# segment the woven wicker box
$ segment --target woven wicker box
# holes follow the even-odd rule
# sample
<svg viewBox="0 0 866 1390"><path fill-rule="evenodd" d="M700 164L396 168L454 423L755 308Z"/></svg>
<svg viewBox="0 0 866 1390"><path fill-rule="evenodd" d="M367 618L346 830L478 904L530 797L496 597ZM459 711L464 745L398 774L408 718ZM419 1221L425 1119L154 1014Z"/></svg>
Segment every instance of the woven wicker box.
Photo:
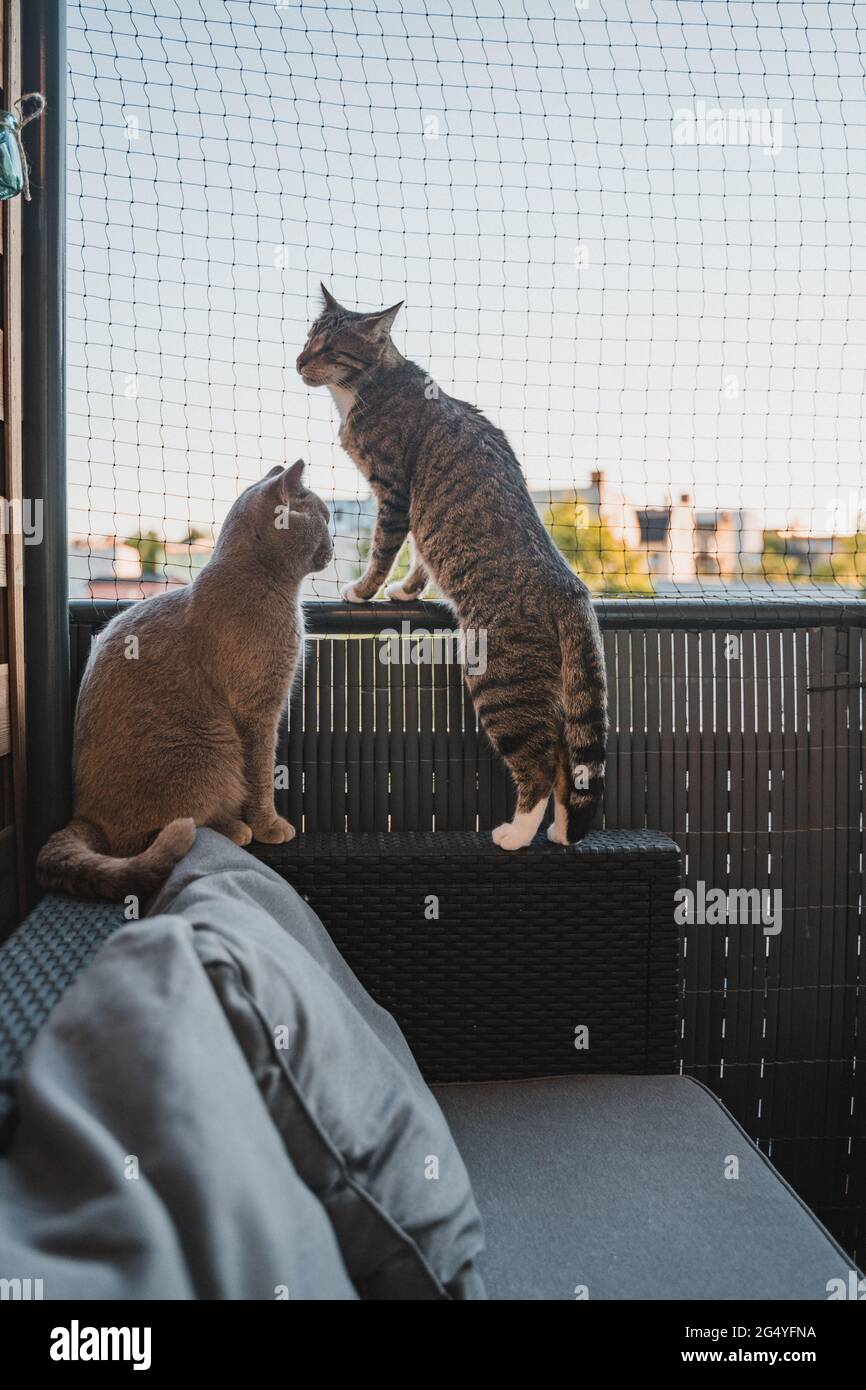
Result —
<svg viewBox="0 0 866 1390"><path fill-rule="evenodd" d="M673 920L674 893L680 882L680 851L673 841L657 832L638 830L594 832L579 845L565 849L540 841L515 854L497 849L489 836L465 832L307 834L281 847L257 847L256 854L296 887L321 918L342 953L373 996L397 1018L428 1081L477 1080L574 1072L670 1072L677 1066L679 975L678 933Z"/></svg>

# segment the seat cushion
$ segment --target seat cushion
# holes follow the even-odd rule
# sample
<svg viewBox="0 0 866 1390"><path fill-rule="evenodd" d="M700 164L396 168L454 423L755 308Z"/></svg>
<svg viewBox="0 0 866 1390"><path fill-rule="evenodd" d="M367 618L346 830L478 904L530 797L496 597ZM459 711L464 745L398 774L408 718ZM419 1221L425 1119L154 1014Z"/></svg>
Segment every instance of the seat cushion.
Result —
<svg viewBox="0 0 866 1390"><path fill-rule="evenodd" d="M485 1226L487 1247L479 1266L490 1298L507 1300L636 1299L790 1299L827 1300L829 1280L847 1279L852 1263L707 1088L687 1077L608 1075L438 1086L436 1092L466 1165Z"/></svg>
<svg viewBox="0 0 866 1390"><path fill-rule="evenodd" d="M342 960L310 907L274 872L212 830L199 830L194 845L160 890L152 911L181 917L193 934L194 946L295 1170L327 1212L355 1289L365 1299L473 1299L485 1296L474 1262L484 1240L465 1169L440 1110L394 1020L374 1003Z"/></svg>
<svg viewBox="0 0 866 1390"><path fill-rule="evenodd" d="M181 918L163 916L117 930L64 994L27 1053L17 1079L18 1121L8 1153L0 1155L0 1277L37 1282L34 1298L57 1302L92 1300L113 1308L142 1300L344 1301L357 1299L326 1212L288 1158L196 952L193 932ZM20 1295L0 1284L0 1300Z"/></svg>

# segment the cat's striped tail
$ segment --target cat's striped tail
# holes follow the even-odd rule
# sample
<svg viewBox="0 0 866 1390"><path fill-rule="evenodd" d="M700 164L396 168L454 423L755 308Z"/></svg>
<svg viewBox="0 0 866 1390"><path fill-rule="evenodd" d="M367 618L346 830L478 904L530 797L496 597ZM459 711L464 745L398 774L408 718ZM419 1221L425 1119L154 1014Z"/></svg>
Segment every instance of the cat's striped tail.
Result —
<svg viewBox="0 0 866 1390"><path fill-rule="evenodd" d="M131 858L115 857L105 853L106 843L98 828L82 818L74 818L67 826L50 837L37 857L37 879L42 888L64 891L79 897L119 901L130 895L146 898L160 886L174 866L190 848L195 838L195 821L190 818L176 819L168 824L145 850Z"/></svg>
<svg viewBox="0 0 866 1390"><path fill-rule="evenodd" d="M607 684L601 636L590 596L587 592L570 605L558 622L561 646L565 747L565 765L562 774L566 780L564 799L567 807L567 839L572 844L587 835L604 790L607 731Z"/></svg>

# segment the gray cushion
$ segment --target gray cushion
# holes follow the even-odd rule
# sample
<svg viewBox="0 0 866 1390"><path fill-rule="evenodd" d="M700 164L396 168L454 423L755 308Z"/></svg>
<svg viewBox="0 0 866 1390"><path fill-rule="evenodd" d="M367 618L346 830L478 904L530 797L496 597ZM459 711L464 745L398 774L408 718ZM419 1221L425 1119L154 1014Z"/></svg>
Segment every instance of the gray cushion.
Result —
<svg viewBox="0 0 866 1390"><path fill-rule="evenodd" d="M180 918L166 916L121 928L67 990L26 1056L19 1078L20 1119L9 1153L0 1157L0 1278L41 1280L45 1300L237 1299L356 1300L326 1212L291 1166L196 952L191 927Z"/></svg>
<svg viewBox="0 0 866 1390"><path fill-rule="evenodd" d="M177 914L192 926L197 950L295 1169L329 1214L348 1272L362 1298L483 1298L474 1262L483 1244L480 1220L462 1160L439 1108L393 1019L372 1001L333 946L320 922L295 891L272 871L212 831L202 832L153 905L153 911Z"/></svg>
<svg viewBox="0 0 866 1390"><path fill-rule="evenodd" d="M827 1300L829 1280L848 1277L851 1262L720 1104L701 1084L680 1076L584 1076L530 1081L443 1086L435 1089L466 1163L486 1228L487 1250L479 1263L489 1297L496 1299L792 1299Z"/></svg>

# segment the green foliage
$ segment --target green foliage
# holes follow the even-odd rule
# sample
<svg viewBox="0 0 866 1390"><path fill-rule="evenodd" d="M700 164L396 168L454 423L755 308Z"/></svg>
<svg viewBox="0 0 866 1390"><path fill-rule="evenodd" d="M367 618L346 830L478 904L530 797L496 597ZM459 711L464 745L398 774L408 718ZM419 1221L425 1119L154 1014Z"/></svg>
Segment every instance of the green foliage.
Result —
<svg viewBox="0 0 866 1390"><path fill-rule="evenodd" d="M765 531L764 536L764 543L761 564L761 573L763 578L771 582L786 582L793 583L806 581L810 578L808 557L803 554L802 549L788 537L776 531Z"/></svg>
<svg viewBox="0 0 866 1390"><path fill-rule="evenodd" d="M402 580L409 573L409 544L407 540L401 549L395 562L387 581L388 584ZM371 546L371 535L365 535L358 540L358 556L359 562L355 578L359 577L365 572ZM384 585L379 596L384 592Z"/></svg>
<svg viewBox="0 0 866 1390"><path fill-rule="evenodd" d="M142 569L142 577L149 576L163 576L166 562L165 542L153 530L145 534L134 536L127 539L126 544L137 550L139 555Z"/></svg>
<svg viewBox="0 0 866 1390"><path fill-rule="evenodd" d="M840 585L866 591L866 532L833 537L832 553L828 555L809 555L808 540L783 534L777 531L767 531L764 535L764 543L761 566L763 577L769 581L828 585Z"/></svg>
<svg viewBox="0 0 866 1390"><path fill-rule="evenodd" d="M570 502L553 504L543 518L555 543L569 564L594 593L605 595L652 595L654 591L645 558L642 554L627 547L624 540L617 540L610 529L592 517L583 504Z"/></svg>
<svg viewBox="0 0 866 1390"><path fill-rule="evenodd" d="M866 591L866 533L860 532L853 535L835 537L832 556L812 562L812 577L814 581L823 584L833 583Z"/></svg>

